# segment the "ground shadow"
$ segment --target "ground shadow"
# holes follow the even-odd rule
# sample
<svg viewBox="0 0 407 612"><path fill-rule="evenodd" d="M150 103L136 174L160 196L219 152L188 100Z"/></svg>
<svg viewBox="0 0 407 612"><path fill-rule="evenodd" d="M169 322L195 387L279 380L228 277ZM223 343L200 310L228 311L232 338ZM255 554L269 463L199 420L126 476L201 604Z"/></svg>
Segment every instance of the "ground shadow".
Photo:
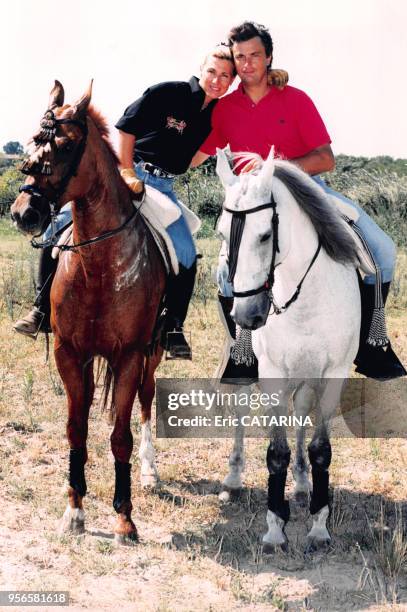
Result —
<svg viewBox="0 0 407 612"><path fill-rule="evenodd" d="M327 550L310 555L305 554L305 540L312 523L308 508L290 499L291 516L286 528L289 545L288 553L277 551L272 555L263 555L261 539L266 530L267 495L263 488L243 488L238 498L220 506L220 518L216 523L188 532L172 532L172 546L176 549L206 556L222 565L242 570L253 577L270 574L307 581L312 585L314 593L294 605L310 606L315 609L364 609L385 598L391 602L396 587L399 602L407 602L407 576L401 571L397 581L385 573L391 573L386 565L394 563L390 557L394 552L392 540L396 526L407 526L407 503L397 504L379 495L354 492L337 487L330 490L331 504L329 527L332 538L331 546ZM177 480L167 484L166 494L171 501L171 484L195 496L217 495L221 489L220 481L201 480L192 481Z"/></svg>

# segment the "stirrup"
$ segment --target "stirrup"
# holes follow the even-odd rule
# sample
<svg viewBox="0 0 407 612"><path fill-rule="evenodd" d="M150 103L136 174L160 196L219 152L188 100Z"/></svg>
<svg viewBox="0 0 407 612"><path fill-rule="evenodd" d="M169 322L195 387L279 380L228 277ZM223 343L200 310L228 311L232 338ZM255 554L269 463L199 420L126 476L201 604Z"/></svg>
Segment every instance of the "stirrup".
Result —
<svg viewBox="0 0 407 612"><path fill-rule="evenodd" d="M165 359L170 360L181 359L192 360L191 337L191 333L176 329L166 333L165 354ZM186 333L189 337L189 343L185 337Z"/></svg>

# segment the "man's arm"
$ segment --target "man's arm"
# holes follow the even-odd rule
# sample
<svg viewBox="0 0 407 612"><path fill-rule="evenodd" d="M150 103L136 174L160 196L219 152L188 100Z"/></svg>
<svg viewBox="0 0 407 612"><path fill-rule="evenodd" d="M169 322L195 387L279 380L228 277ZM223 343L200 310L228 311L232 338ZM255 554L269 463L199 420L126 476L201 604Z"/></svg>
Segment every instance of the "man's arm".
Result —
<svg viewBox="0 0 407 612"><path fill-rule="evenodd" d="M208 160L209 155L199 150L195 153L195 154L191 161L190 166L191 167L193 168L198 166L203 163L207 158Z"/></svg>
<svg viewBox="0 0 407 612"><path fill-rule="evenodd" d="M335 159L330 145L326 144L314 149L305 155L291 160L294 163L310 175L314 175L325 172L332 171L335 167Z"/></svg>

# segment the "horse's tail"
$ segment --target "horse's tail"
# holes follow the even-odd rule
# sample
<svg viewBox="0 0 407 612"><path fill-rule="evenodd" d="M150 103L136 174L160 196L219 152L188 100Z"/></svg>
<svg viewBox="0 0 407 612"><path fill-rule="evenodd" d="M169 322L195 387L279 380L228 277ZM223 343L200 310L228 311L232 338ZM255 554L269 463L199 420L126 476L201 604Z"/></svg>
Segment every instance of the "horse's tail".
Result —
<svg viewBox="0 0 407 612"><path fill-rule="evenodd" d="M115 409L113 399L113 393L109 402L109 398L112 385L113 378L114 378L112 369L107 361L101 359L98 363L98 380L101 373L103 376L103 382L101 398L101 408L102 412L108 411L108 420L111 425L113 424L115 415Z"/></svg>
<svg viewBox="0 0 407 612"><path fill-rule="evenodd" d="M114 395L110 393L112 388L112 380L114 383L114 374L112 369L107 361L102 359L98 360L97 377L96 377L98 381L103 374L103 382L101 398L101 408L102 412L108 411L108 419L110 424L113 425L115 419L116 413L113 396ZM147 379L150 357L144 355L141 366L140 381L138 391L142 390Z"/></svg>

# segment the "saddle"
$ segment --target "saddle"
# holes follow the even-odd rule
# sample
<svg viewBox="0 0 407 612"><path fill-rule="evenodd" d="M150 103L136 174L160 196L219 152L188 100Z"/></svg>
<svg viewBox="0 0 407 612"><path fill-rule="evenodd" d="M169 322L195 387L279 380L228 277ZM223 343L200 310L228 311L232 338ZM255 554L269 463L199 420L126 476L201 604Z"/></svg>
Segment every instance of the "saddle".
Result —
<svg viewBox="0 0 407 612"><path fill-rule="evenodd" d="M201 226L201 222L197 215L179 201L179 207L165 195L153 187L145 185L146 194L142 202L134 201L133 204L139 211L150 231L162 256L166 269L168 275L171 274L177 275L179 271L178 262L174 246L166 228L173 223L183 214L186 221L192 233L196 233ZM52 256L55 260L59 257L60 250L57 246L68 244L73 245L72 232L72 225L69 225L61 235L56 246L53 249Z"/></svg>
<svg viewBox="0 0 407 612"><path fill-rule="evenodd" d="M359 217L358 211L348 204L339 198L330 194L328 197L337 209L343 220L343 224L356 246L359 263L358 268L362 276L374 274L376 273L376 267L372 258L372 256L366 244L356 229L354 224L356 223Z"/></svg>

